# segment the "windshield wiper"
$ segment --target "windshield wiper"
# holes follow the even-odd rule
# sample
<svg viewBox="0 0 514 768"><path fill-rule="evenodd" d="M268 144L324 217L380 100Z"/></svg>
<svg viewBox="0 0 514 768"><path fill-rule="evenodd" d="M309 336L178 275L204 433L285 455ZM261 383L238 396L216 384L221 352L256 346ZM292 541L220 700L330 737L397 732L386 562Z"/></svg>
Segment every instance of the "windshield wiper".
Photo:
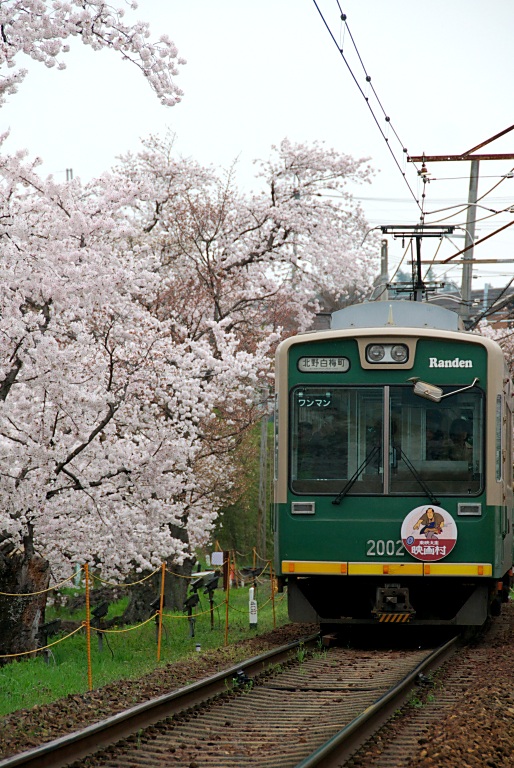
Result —
<svg viewBox="0 0 514 768"><path fill-rule="evenodd" d="M364 460L353 475L348 481L341 491L332 502L333 505L339 505L343 499L350 490L359 477L363 470L367 467L374 457L380 453L380 446L375 446L370 453L366 456Z"/></svg>
<svg viewBox="0 0 514 768"><path fill-rule="evenodd" d="M428 486L422 478L419 473L415 467L411 462L402 449L400 447L400 453L401 457L404 461L407 467L413 476L430 500L432 504L439 506L440 504L439 500L435 496Z"/></svg>

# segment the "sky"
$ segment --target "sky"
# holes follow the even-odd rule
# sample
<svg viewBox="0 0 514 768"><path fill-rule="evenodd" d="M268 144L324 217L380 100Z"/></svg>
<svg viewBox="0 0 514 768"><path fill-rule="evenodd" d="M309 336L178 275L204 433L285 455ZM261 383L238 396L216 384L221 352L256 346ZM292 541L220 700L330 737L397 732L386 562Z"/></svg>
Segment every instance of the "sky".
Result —
<svg viewBox="0 0 514 768"><path fill-rule="evenodd" d="M176 81L185 93L181 103L171 108L162 106L139 71L113 51L95 52L73 39L70 53L62 57L68 68L60 72L28 61L29 74L15 95L0 110L0 131L11 130L6 149L23 149L43 159L42 172L64 182L68 168L85 182L114 166L117 157L129 151L137 152L142 137L174 132L176 152L205 164L228 169L236 161L236 175L241 188L252 190L255 158L268 158L271 146L286 137L297 142L319 141L355 158L368 158L376 173L371 184L352 187L372 227L388 224L418 224L422 207L430 224L461 211L468 198L470 162L428 163L429 181L424 186L409 155L461 154L514 125L511 90L514 79L514 2L508 0L303 0L140 0L137 11L127 10L125 21L141 19L150 22L153 38L168 33L187 62ZM514 178L505 178L514 167L514 160L480 162L476 235L481 239L514 220L514 212L493 213L514 206ZM514 274L514 262L474 265L472 287L505 286ZM475 259L514 259L514 225L475 248ZM451 242L423 239L422 259L447 258L465 245L461 228ZM390 276L398 266L409 272L401 240L388 237ZM514 130L479 151L514 154ZM453 280L460 286L459 256L454 264L434 268L439 280ZM465 212L445 222L466 226ZM341 10L347 15L347 28L340 22ZM19 65L28 66L20 55Z"/></svg>

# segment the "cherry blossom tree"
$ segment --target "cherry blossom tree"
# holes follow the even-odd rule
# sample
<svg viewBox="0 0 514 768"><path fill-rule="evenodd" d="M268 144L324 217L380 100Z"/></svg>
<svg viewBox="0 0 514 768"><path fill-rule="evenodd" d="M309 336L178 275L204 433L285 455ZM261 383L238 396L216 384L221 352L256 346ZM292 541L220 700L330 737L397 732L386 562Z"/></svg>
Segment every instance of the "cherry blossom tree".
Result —
<svg viewBox="0 0 514 768"><path fill-rule="evenodd" d="M16 92L27 73L27 69L15 67L21 53L49 67L66 68L62 55L69 51L69 41L76 37L94 50L112 49L139 68L163 104L171 106L180 101L183 92L177 87L174 79L180 65L186 62L178 56L178 50L168 36L163 35L155 42L149 42L150 33L149 24L141 21L131 24L124 23L125 9L117 9L101 0L15 0L0 3L0 72L0 105L5 103L7 96ZM124 4L132 10L137 9L137 3L124 0ZM5 74L6 69L14 70L11 74Z"/></svg>
<svg viewBox="0 0 514 768"><path fill-rule="evenodd" d="M124 157L117 168L83 188L79 179L64 185L41 178L22 152L0 158L0 313L0 577L5 592L32 592L67 574L76 562L96 564L106 577L154 569L164 558L178 568L192 565L194 547L206 542L220 506L229 502L237 483L237 462L231 458L247 429L260 417L259 402L267 385L273 347L284 332L309 326L321 295L343 302L356 289L364 294L371 282L374 260L371 240L362 246L367 227L361 212L346 189L350 182L369 181L371 172L365 161L343 156L318 144L310 146L283 141L258 168L259 193L243 194L237 189L233 170L225 175L174 155L172 142L150 137L137 155ZM56 3L20 1L0 5L0 66L12 68L20 52L51 66L62 66L68 38L77 36L94 48L113 48L139 66L164 104L174 104L181 95L173 82L180 59L167 37L149 45L147 25L124 26L121 14L104 3L85 0ZM0 595L0 616L10 616L9 631L4 632L0 654L33 648L45 598L16 602L15 610ZM24 73L20 70L0 83L0 99L14 92Z"/></svg>
<svg viewBox="0 0 514 768"><path fill-rule="evenodd" d="M500 346L505 356L506 362L511 375L514 375L514 330L511 322L496 325L492 324L485 319L480 321L476 330L482 335L495 340Z"/></svg>
<svg viewBox="0 0 514 768"><path fill-rule="evenodd" d="M151 136L137 155L127 155L109 178L109 185L134 192L134 203L121 211L140 230L140 235L126 246L154 254L164 286L154 310L160 318L172 320L176 342L207 340L216 356L218 352L212 323L235 336L241 350L256 356L256 370L263 369L262 350L272 350L280 336L310 326L320 299L335 304L364 297L369 292L376 262L372 239L366 241L367 223L347 188L350 183L370 181L371 171L364 160L357 161L316 144L309 146L285 141L274 149L270 161L258 163L261 192L249 195L239 193L232 172L220 173L174 154L173 137L163 140ZM246 430L261 414L255 406L265 395L264 386L251 393L248 403L229 396L230 382L216 406L218 415L204 445L204 451L232 450Z"/></svg>
<svg viewBox="0 0 514 768"><path fill-rule="evenodd" d="M308 150L284 144L275 161L263 166L269 192L245 197L238 192L230 175L225 180L189 160L162 159L165 146L151 139L139 157L126 159L118 169L83 188L78 179L66 185L41 180L22 154L0 160L2 243L0 306L3 320L0 339L0 525L3 541L22 549L15 579L21 578L26 563L38 560L42 581L49 579L48 562L56 579L78 561L95 563L105 575L121 574L132 568L149 571L165 559L179 566L191 561L194 547L205 542L221 504L229 501L235 468L229 455L259 414L259 398L270 367L270 353L281 332L276 320L293 314L298 324L308 324L310 294L321 287L342 294L347 280L365 285L372 255L357 248L365 226L357 208L317 200L324 190L342 189L345 171L355 173L359 167L334 156L323 162L320 148L313 149L320 167L309 167ZM343 222L354 227L348 236ZM304 164L291 161L300 154Z"/></svg>
<svg viewBox="0 0 514 768"><path fill-rule="evenodd" d="M153 250L130 246L140 234L140 227L123 215L132 194L128 187L121 191L110 177L82 190L79 180L67 185L41 180L21 156L1 160L3 240L0 301L3 322L0 337L0 525L3 541L22 549L24 563L36 556L52 565L54 579L71 570L73 563L87 561L100 565L104 575L122 574L130 569L150 570L167 558L178 565L191 556L191 548L204 542L231 474L225 460L228 447L233 445L234 431L228 418L223 430L210 427L227 396L245 410L255 406L251 394L269 365L267 343L258 343L252 353L242 350L225 322L211 322L209 332L194 340L172 315L160 316L161 295L168 289Z"/></svg>
<svg viewBox="0 0 514 768"><path fill-rule="evenodd" d="M262 349L272 349L279 336L310 326L319 296L337 303L364 296L370 288L375 262L371 241L362 246L368 228L360 209L346 189L350 182L370 180L371 172L367 164L325 149L322 145L294 145L287 140L274 150L271 160L259 164L262 192L243 196L236 187L233 173L220 174L191 160L175 157L172 139L162 141L155 137L146 140L140 154L126 156L108 181L113 187L133 190L135 202L122 210L128 221L139 225L140 235L126 246L154 254L164 286L155 307L158 317L172 320L176 342L208 340L214 355L219 355L213 323L238 340L239 349L256 356L256 369L263 368ZM202 434L204 453L225 454L226 467L235 465L232 452L248 428L261 414L255 406L265 395L265 388L250 389L248 402L230 396L231 389L229 381L216 407L218 418L210 424L208 439Z"/></svg>
<svg viewBox="0 0 514 768"><path fill-rule="evenodd" d="M146 248L151 248L161 265L161 274L167 278L167 293L162 295L164 314L171 305L192 338L199 338L209 331L206 322L227 321L227 326L249 349L254 341L278 329L277 320L290 316L296 329L305 328L311 323L319 295L330 295L334 302L343 302L350 294L363 297L368 292L376 262L373 238L364 239L368 228L361 210L347 190L349 183L370 181L371 171L364 160L356 160L316 144L310 146L283 141L269 161L259 163L258 181L263 186L259 193L243 196L236 187L233 172L224 176L186 159L175 159L171 143L154 137L144 142L144 149L136 156L126 156L116 173L124 185L139 185L138 202L131 212L140 225ZM195 302L188 300L194 292Z"/></svg>
<svg viewBox="0 0 514 768"><path fill-rule="evenodd" d="M105 571L128 566L149 567L165 555L182 559L196 536L204 536L213 515L212 477L216 474L212 457L198 449L198 422L208 423L213 411L215 381L228 349L231 368L236 358L229 335L219 340L217 358L210 364L211 348L196 351L172 341L170 325L154 317L144 302L157 303L140 257L134 270L123 256L115 263L107 249L116 223L109 218L127 196L107 195L104 209L94 193L68 190L40 180L19 154L2 162L2 208L5 283L2 300L4 371L1 385L3 501L0 568L13 576L13 592L39 588L48 581L47 561L53 563L54 575L65 563L87 559L102 562ZM21 0L0 5L0 105L16 90L27 71L15 68L22 54L61 70L73 36L94 49L113 49L140 69L163 104L174 105L182 95L174 80L183 61L168 36L150 43L147 23L125 24L124 11L94 0L71 0L67 3ZM43 605L35 599L26 634L30 646ZM157 507L167 519L163 529L158 519ZM188 523L192 535L178 535ZM128 278L138 273L135 285ZM157 482L152 467L162 476Z"/></svg>

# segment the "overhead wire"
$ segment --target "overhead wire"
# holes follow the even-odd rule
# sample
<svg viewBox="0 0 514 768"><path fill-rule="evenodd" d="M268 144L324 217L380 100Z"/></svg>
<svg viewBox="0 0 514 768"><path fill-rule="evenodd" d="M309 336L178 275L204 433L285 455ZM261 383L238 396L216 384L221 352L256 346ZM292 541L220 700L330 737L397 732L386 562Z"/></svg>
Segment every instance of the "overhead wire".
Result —
<svg viewBox="0 0 514 768"><path fill-rule="evenodd" d="M347 32L365 76L366 85L371 91L383 114L388 127L392 132L400 145L403 153L407 156L407 150L391 122L375 89L349 27L346 14L342 10L340 2L336 0L342 26L341 43L338 42L316 0L312 0L329 34L358 89L365 101L393 159L413 199L421 212L421 222L424 222L426 216L430 216L444 212L445 208L428 213L425 209L426 191L426 184L432 180L425 176L418 169L418 174L421 178L423 183L423 192L421 196L421 202L414 192L384 130L370 102L369 96L365 92L345 55L343 41ZM502 175L499 181L486 192L473 204L450 206L445 210L449 210L453 207L461 209L433 223L441 223L464 213L473 205L475 206L508 178L512 178L514 167L508 174ZM510 206L498 212L484 206L479 206L489 211L490 215L477 219L478 223L511 210ZM405 258L408 248L407 248L392 278L397 274ZM442 244L441 240L432 260L432 266ZM430 265L426 273L427 275L430 269ZM505 290L512 284L509 283Z"/></svg>
<svg viewBox="0 0 514 768"><path fill-rule="evenodd" d="M312 0L326 28L358 89L365 101L395 163L402 176L404 182L407 186L412 197L418 207L422 212L422 207L416 195L406 177L406 173L402 169L401 165L397 158L374 110L367 96L344 53L322 12L316 0ZM365 79L384 115L386 123L402 147L402 152L407 155L407 150L398 135L378 96L365 67L362 58L356 45L347 22L347 17L342 10L339 1L340 0L336 0L340 13L340 18L344 25L345 30L349 36L365 75Z"/></svg>
<svg viewBox="0 0 514 768"><path fill-rule="evenodd" d="M512 210L512 206L496 211L485 206L478 205L480 201L485 199L488 196L501 184L507 179L512 177L514 171L513 167L508 173L504 175L491 187L479 197L475 203L470 203L460 206L450 206L447 210L456 207L460 207L459 211L434 221L431 223L441 223L453 219L457 216L465 213L474 206L475 210L479 207L489 211L489 215L474 219L475 223L479 223L485 221ZM483 242L504 229L510 226L513 222L509 223L478 241L476 244ZM487 312L487 315L483 314L477 322L484 317L492 313L498 299L490 304L491 312ZM445 209L439 209L438 211L426 212L426 216L430 216L443 211ZM443 263L447 263L456 256L463 252L457 250L456 254L448 259L445 259ZM459 228L465 228L467 222L454 225ZM511 280L504 289L504 291L508 289L513 281ZM475 321L471 328L476 327Z"/></svg>
<svg viewBox="0 0 514 768"><path fill-rule="evenodd" d="M426 271L424 276L423 277L423 281L425 281L429 273L433 266L438 253L441 247L444 238L440 238L439 241L438 245L432 258L432 260Z"/></svg>
<svg viewBox="0 0 514 768"><path fill-rule="evenodd" d="M414 192L406 177L406 173L402 168L391 146L389 139L386 135L372 106L369 98L366 94L344 53L343 46L344 37L348 34L364 74L367 86L371 91L383 115L386 122L399 144L406 157L407 153L405 146L391 121L373 84L351 31L347 19L347 15L343 12L340 2L336 0L340 15L340 19L343 25L341 43L338 42L319 6L316 0L312 0L329 34L337 48L351 76L364 99L395 163L400 172L405 183L421 214L420 222L423 222L426 214L424 210L426 197L426 190L427 178L421 176L423 184L423 191L421 197L421 202ZM405 252L391 280L393 280L406 256ZM433 259L435 259L440 246L439 245Z"/></svg>
<svg viewBox="0 0 514 768"><path fill-rule="evenodd" d="M422 218L442 211L425 212L424 207L427 178L423 178L424 188L421 204L408 181L405 173L391 147L389 140L381 126L368 97L359 82L343 50L343 44L338 42L316 0L312 0L328 32L337 48L353 79L365 101L382 136L415 202L421 210ZM343 37L348 34L364 74L367 85L371 90L383 114L385 120L406 155L407 151L384 108L365 65L347 21L347 15L343 12L340 2L336 0L343 28ZM508 174L504 174L496 184L478 199L481 200L488 195L507 178L512 178L514 167ZM470 204L465 204L459 213L465 213L468 209ZM448 217L439 220L434 223L439 223L459 214L453 214ZM431 178L431 181L440 180Z"/></svg>
<svg viewBox="0 0 514 768"><path fill-rule="evenodd" d="M465 180L469 180L469 175L466 176L458 176L454 177L446 176L442 176L438 177L430 176L431 181L446 181ZM502 179L513 178L512 171L506 174L498 174L500 173L492 174L484 174L480 176L481 179L494 178L498 178Z"/></svg>
<svg viewBox="0 0 514 768"><path fill-rule="evenodd" d="M511 175L514 171L514 167L512 169L487 191L477 198L475 205L477 204L486 197L508 178L510 173ZM444 218L441 218L433 223L440 223L448 220L449 219L466 212L471 205L467 204L462 207L460 211ZM439 211L429 212L425 215L432 215L442 211L445 209L440 209ZM502 213L510 209L511 205L510 207L504 210L497 213ZM453 207L459 207L458 205Z"/></svg>
<svg viewBox="0 0 514 768"><path fill-rule="evenodd" d="M466 204L465 208L462 210L463 203L448 206L434 211L429 212L425 215L431 215L451 210L455 208L462 208L457 212L453 213L449 216L439 220L433 223L438 223L442 221L445 221L458 215L471 207L480 208L490 212L491 216L484 216L483 219L475 219L478 221L488 218L492 216L507 212L512 209L512 204L505 208L498 210L479 205L478 203Z"/></svg>
<svg viewBox="0 0 514 768"><path fill-rule="evenodd" d="M514 281L514 276L511 279L503 289L500 293L482 313L476 318L470 326L468 330L472 330L478 325L481 320L486 318L505 305L512 301L512 296L507 296L502 305L497 306L499 301L504 297L508 289Z"/></svg>
<svg viewBox="0 0 514 768"><path fill-rule="evenodd" d="M366 80L374 95L378 104L381 109L386 121L397 139L403 150L406 154L406 150L403 143L391 122L373 85L372 80L367 71L348 24L346 15L342 10L339 0L336 0L341 15L341 19L344 23L344 26L347 30L364 73Z"/></svg>

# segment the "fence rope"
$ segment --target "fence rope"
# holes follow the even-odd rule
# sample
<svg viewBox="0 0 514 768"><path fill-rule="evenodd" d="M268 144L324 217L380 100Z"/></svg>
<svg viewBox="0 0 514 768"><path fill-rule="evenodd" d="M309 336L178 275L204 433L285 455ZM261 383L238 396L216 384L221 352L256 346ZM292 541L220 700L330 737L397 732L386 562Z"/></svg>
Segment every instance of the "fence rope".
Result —
<svg viewBox="0 0 514 768"><path fill-rule="evenodd" d="M60 582L52 585L42 590L32 592L20 593L13 593L0 591L0 596L9 597L34 597L49 592L57 591L71 581L77 578L78 574L84 571L84 566L80 566L79 570ZM150 573L138 580L130 582L112 582L90 572L89 577L91 581L99 582L103 585L121 589L139 585L150 579L161 571L161 566ZM173 576L187 580L193 580L198 576L194 573L189 576L184 574L180 574L166 567L166 572ZM259 560L268 563L261 573L265 573L270 562L256 554ZM252 553L243 554L236 551L237 555L242 558L248 558ZM239 574L245 566L241 566L236 569ZM228 561L226 559L222 565L226 565ZM216 568L212 568L209 570L216 570Z"/></svg>
<svg viewBox="0 0 514 768"><path fill-rule="evenodd" d="M103 584L107 586L111 586L117 588L124 588L138 585L143 583L154 576L161 571L161 567L137 581L132 582L128 583L115 583L107 581L96 575L92 576L93 580L98 581Z"/></svg>
<svg viewBox="0 0 514 768"><path fill-rule="evenodd" d="M59 589L65 584L75 578L76 574L72 575L58 584L49 587L43 590L38 591L34 592L20 593L9 593L0 591L0 596L15 597L25 597L36 596ZM80 569L83 570L83 568Z"/></svg>
<svg viewBox="0 0 514 768"><path fill-rule="evenodd" d="M161 571L162 576L166 572L173 576L191 581L197 578L197 574L187 575L177 573L166 567L164 562L159 568L136 581L128 583L113 583L89 571L88 564L78 567L74 573L62 581L43 590L27 593L12 593L0 591L0 596L16 598L23 597L33 597L43 594L57 591L78 577L79 573L84 573L86 578L86 607L87 617L79 626L67 634L46 645L31 650L10 654L0 654L0 659L8 659L35 654L51 648L67 640L82 630L86 632L86 641L89 641L91 631L103 634L122 634L138 630L156 619L184 619L189 620L212 614L225 606L226 610L225 645L228 641L228 619L229 609L243 615L245 611L235 607L230 599L230 577L227 581L227 585L225 599L205 610L190 614L173 614L164 612L163 606L143 622L124 629L108 629L93 625L89 616L90 609L88 597L90 592L89 585L94 582L120 589L137 586L152 578ZM241 574L236 565L235 558L229 553L228 559L224 561L223 566L228 566L228 571ZM261 576L271 565L269 559L262 571ZM260 608L265 608L273 598L269 598ZM278 602L285 598L283 594ZM90 690L92 684L90 679Z"/></svg>
<svg viewBox="0 0 514 768"><path fill-rule="evenodd" d="M196 613L189 615L184 614L184 615L164 613L163 616L167 618L176 619L187 619L196 618L212 613L210 608L206 610ZM217 604L213 606L212 610L218 609L226 604L226 600L221 601L223 602Z"/></svg>
<svg viewBox="0 0 514 768"><path fill-rule="evenodd" d="M82 624L67 635L45 646L40 647L27 651L20 652L15 654L0 654L0 658L12 658L25 655L36 653L50 648L66 640L78 632L83 629L84 625Z"/></svg>
<svg viewBox="0 0 514 768"><path fill-rule="evenodd" d="M0 654L0 658L13 658L26 655L35 654L55 646L65 641L82 630L86 630L86 623L84 620L78 627L66 635L46 645L27 651L20 652L15 654ZM160 614L157 610L153 615L143 622L125 629L108 629L91 626L91 631L103 634L122 634L137 630L143 627L152 621ZM210 608L206 610L193 614L190 616L186 615L172 614L163 612L163 618L180 620L200 617L212 613ZM230 610L234 611L243 615L246 611L237 608L229 603ZM213 611L221 608L226 604L226 600L214 605L212 609ZM269 597L263 604L259 606L259 610L263 609L272 601ZM279 597L275 598L276 602L282 602L285 598L285 593Z"/></svg>
<svg viewBox="0 0 514 768"><path fill-rule="evenodd" d="M110 629L102 628L91 625L91 630L103 634L120 634L130 632L139 629L147 624L153 620L159 615L159 611L157 611L146 620L136 625L123 629Z"/></svg>

